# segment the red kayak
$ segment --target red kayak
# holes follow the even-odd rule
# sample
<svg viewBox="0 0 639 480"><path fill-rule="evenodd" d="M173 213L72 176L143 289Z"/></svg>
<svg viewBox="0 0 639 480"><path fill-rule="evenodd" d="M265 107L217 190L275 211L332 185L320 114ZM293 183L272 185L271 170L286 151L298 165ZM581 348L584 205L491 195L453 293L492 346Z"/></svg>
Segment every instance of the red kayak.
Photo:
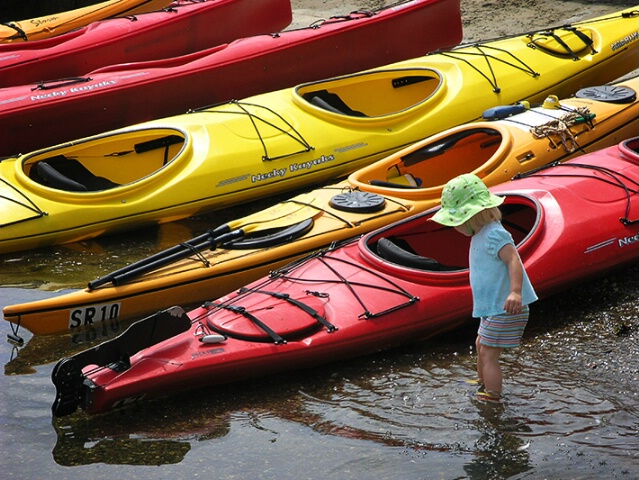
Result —
<svg viewBox="0 0 639 480"><path fill-rule="evenodd" d="M463 39L459 0L414 0L373 11L361 11L330 19L305 28L243 38L185 55L135 63L112 65L68 78L0 89L0 155L14 155L153 119L185 113L190 109L290 87L300 83L351 73L424 55L434 50L456 45Z"/></svg>
<svg viewBox="0 0 639 480"><path fill-rule="evenodd" d="M289 0L177 0L167 8L158 11L94 22L82 28L48 39L0 45L0 87L4 88L49 80L78 76L107 65L153 60L184 55L221 44L241 37L281 30L289 25L292 19L292 12Z"/></svg>
<svg viewBox="0 0 639 480"><path fill-rule="evenodd" d="M174 307L137 322L118 337L58 362L51 375L58 392L52 409L55 416L69 415L79 407L92 414L156 396L163 396L185 389L234 381L322 364L397 346L447 332L470 321L472 302L468 276L469 238L429 220L436 208L315 254L272 272L269 276L186 314L181 307ZM639 259L639 136L610 148L542 168L490 189L504 198L502 223L512 235L538 296L545 297Z"/></svg>

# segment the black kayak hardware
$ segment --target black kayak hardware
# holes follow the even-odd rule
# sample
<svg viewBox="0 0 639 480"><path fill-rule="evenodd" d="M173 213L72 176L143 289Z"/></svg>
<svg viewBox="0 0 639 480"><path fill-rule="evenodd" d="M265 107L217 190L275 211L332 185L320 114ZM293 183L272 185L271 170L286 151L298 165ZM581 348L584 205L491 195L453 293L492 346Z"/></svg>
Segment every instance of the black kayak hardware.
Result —
<svg viewBox="0 0 639 480"><path fill-rule="evenodd" d="M358 190L351 190L336 195L332 197L329 203L330 206L338 210L359 213L371 213L379 211L383 209L386 201L383 196L375 193L365 192Z"/></svg>
<svg viewBox="0 0 639 480"><path fill-rule="evenodd" d="M604 85L602 86L595 86L583 88L576 92L575 97L578 98L594 100L608 103L619 104L631 103L635 101L636 97L636 92L629 87L612 85ZM525 112L531 108L529 102L524 101L509 105L502 105L485 110L482 114L482 118L486 120L500 120L518 114Z"/></svg>
<svg viewBox="0 0 639 480"><path fill-rule="evenodd" d="M84 404L90 395L90 391L93 386L91 382L87 380L82 371L85 366L95 365L96 369L105 368L110 368L117 371L123 371L130 368L130 357L140 351L186 331L191 327L191 321L184 309L176 306L156 313L132 324L122 333L116 337L103 343L72 356L60 360L55 366L51 375L52 381L56 389L56 395L51 411L56 418L72 414L78 407Z"/></svg>
<svg viewBox="0 0 639 480"><path fill-rule="evenodd" d="M632 103L636 98L636 93L633 89L623 86L605 85L603 86L598 86L588 87L581 89L575 94L576 98L580 98L618 104Z"/></svg>

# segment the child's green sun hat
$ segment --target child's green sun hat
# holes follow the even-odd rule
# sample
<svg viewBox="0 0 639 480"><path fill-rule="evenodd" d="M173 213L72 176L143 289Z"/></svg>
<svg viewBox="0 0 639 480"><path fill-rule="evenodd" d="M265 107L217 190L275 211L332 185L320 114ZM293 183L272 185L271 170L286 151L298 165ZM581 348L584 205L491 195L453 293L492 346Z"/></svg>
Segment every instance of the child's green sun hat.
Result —
<svg viewBox="0 0 639 480"><path fill-rule="evenodd" d="M443 225L452 227L462 225L479 212L483 210L499 206L503 203L504 199L491 193L479 177L473 174L463 174L450 180L443 189L441 201L442 208L435 214L430 219Z"/></svg>

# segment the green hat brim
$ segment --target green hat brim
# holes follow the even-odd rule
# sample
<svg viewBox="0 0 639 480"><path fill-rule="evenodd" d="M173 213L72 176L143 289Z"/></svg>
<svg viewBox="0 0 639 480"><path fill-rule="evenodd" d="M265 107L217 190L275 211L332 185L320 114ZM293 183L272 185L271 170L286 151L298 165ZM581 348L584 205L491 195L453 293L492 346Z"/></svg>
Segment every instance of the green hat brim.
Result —
<svg viewBox="0 0 639 480"><path fill-rule="evenodd" d="M475 199L467 204L460 207L450 208L442 208L429 219L435 222L450 227L454 227L462 225L478 213L487 209L496 207L500 205L504 202L504 198L488 193L488 198L479 202Z"/></svg>

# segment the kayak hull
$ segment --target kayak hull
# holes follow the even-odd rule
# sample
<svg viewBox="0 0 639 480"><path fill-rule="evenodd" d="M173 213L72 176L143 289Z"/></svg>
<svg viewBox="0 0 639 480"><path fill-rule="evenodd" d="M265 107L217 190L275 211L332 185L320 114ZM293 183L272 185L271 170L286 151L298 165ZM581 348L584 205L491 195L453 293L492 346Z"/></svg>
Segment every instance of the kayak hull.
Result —
<svg viewBox="0 0 639 480"><path fill-rule="evenodd" d="M4 88L79 76L108 65L155 60L184 55L225 43L241 37L277 31L286 28L292 20L291 2L283 0L213 0L197 1L183 0L172 4L167 9L121 18L111 18L96 22L51 39L0 45L0 87Z"/></svg>
<svg viewBox="0 0 639 480"><path fill-rule="evenodd" d="M230 244L213 249L203 248L200 257L192 256L114 284L110 281L82 290L30 303L5 306L3 313L6 320L37 334L48 334L97 328L104 322L126 322L176 304L193 305L211 297L221 296L297 258L336 241L362 234L436 206L445 183L459 173L474 172L490 185L510 180L514 175L554 162L562 161L618 143L623 139L638 135L639 105L636 94L639 90L639 79L635 78L614 84L614 89L633 91L634 99L627 103L615 103L576 97L561 100L562 111L537 108L499 121L475 122L455 127L418 142L355 172L346 180L319 188L263 210L264 219L277 218L277 211L292 202L302 202L310 211L313 221L312 229L273 245L264 245L259 236L247 245ZM568 110L579 111L585 109L593 115L592 124L576 123L563 134L537 138L530 131L532 125L545 124ZM333 203L333 198L352 190L383 198L383 208L374 211L358 208L343 209ZM407 166L418 152L450 143L450 139L460 139L443 154ZM407 174L423 178L421 188L403 188L390 182ZM573 138L579 148L567 148L561 144L563 138ZM381 179L383 185L374 185Z"/></svg>
<svg viewBox="0 0 639 480"><path fill-rule="evenodd" d="M226 38L223 43L209 45L180 56L169 56L155 60L104 66L95 70L84 70L70 79L58 80L53 77L35 86L22 84L0 90L0 131L13 132L0 142L0 155L15 155L142 122L184 113L192 109L293 86L299 83L350 73L423 55L431 51L456 45L462 40L462 33L459 0L417 0L371 12L354 13L305 28L270 34L266 24L255 33L264 33L234 40ZM262 12L269 4L264 4L247 15L254 22L266 15ZM230 17L224 21L229 25L234 23ZM351 48L365 43L367 48ZM213 29L214 25L206 25L205 30ZM100 121L85 121L89 117ZM422 28L413 28L418 23Z"/></svg>
<svg viewBox="0 0 639 480"><path fill-rule="evenodd" d="M126 343L127 333L94 349L60 361L52 373L58 391L53 415L70 414L77 406L92 414L188 388L224 383L342 360L442 334L470 322L472 302L468 277L468 238L428 220L436 212L435 208L290 264L241 289L186 313L176 306L165 319L182 333L172 334L130 356L109 358L109 354ZM511 232L536 293L543 298L624 265L636 263L639 252L639 137L616 146L581 156L491 188L493 193L504 196L504 226ZM442 269L438 271L388 260L380 250L381 238L400 240L415 250L412 257L432 257ZM79 396L68 402L62 400L70 383L78 385ZM131 326L144 332L147 318ZM105 364L96 360L100 351Z"/></svg>
<svg viewBox="0 0 639 480"><path fill-rule="evenodd" d="M12 21L3 23L0 27L0 43L26 42L50 38L89 24L93 22L116 16L134 15L161 9L170 5L174 0L110 0L97 3L77 9L22 21Z"/></svg>
<svg viewBox="0 0 639 480"><path fill-rule="evenodd" d="M592 47L580 50L580 60L530 47L527 35L456 48L380 68L304 84L116 130L2 160L0 173L4 183L0 208L0 253L82 240L104 234L174 220L339 178L443 129L479 119L485 109L524 100L541 103L549 94L566 97L582 86L600 82L634 68L639 47L639 38L613 50L606 46L636 30L635 9L578 24L598 39ZM320 106L336 98L355 110L335 113L335 106ZM39 170L47 165L57 171L45 178ZM77 170L76 181L57 168ZM573 28L560 28L567 35L575 35ZM485 72L492 72L496 80L492 82Z"/></svg>

